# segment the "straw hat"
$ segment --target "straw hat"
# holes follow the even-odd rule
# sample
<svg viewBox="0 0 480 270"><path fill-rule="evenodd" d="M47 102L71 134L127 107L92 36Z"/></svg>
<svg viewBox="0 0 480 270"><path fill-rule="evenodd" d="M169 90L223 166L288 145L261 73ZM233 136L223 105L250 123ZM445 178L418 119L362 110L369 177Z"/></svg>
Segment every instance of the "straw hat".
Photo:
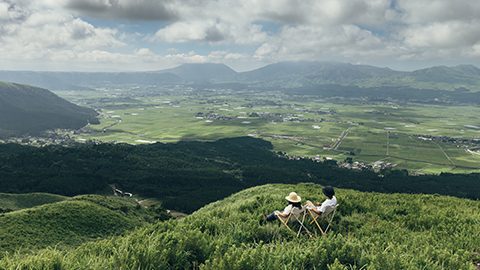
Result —
<svg viewBox="0 0 480 270"><path fill-rule="evenodd" d="M286 195L285 199L290 202L295 203L301 202L301 198L296 192L291 192L287 197Z"/></svg>

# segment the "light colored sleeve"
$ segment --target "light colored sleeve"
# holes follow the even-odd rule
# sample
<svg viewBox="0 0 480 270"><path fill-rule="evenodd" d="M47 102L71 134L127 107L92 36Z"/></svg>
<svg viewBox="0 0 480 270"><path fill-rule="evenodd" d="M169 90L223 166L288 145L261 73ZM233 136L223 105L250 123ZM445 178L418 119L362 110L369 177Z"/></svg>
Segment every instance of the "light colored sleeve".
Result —
<svg viewBox="0 0 480 270"><path fill-rule="evenodd" d="M293 207L292 206L290 203L289 205L284 208L283 213L283 214L287 215L291 213L289 212L291 212Z"/></svg>
<svg viewBox="0 0 480 270"><path fill-rule="evenodd" d="M323 213L324 213L326 209L330 204L330 200L326 199L328 200L325 200L318 208L317 206L317 210Z"/></svg>
<svg viewBox="0 0 480 270"><path fill-rule="evenodd" d="M317 210L323 213L325 213L328 207L334 207L337 203L335 196L334 198L330 199L326 199L322 204L322 205L317 208Z"/></svg>

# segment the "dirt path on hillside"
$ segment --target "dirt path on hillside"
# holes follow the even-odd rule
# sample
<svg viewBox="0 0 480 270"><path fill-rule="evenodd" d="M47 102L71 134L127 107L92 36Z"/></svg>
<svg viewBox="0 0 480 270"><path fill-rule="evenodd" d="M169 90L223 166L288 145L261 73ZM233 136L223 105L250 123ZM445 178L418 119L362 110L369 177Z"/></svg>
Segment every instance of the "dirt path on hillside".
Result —
<svg viewBox="0 0 480 270"><path fill-rule="evenodd" d="M188 216L188 214L180 212L173 210L167 210L172 217L176 219L184 218L184 217Z"/></svg>

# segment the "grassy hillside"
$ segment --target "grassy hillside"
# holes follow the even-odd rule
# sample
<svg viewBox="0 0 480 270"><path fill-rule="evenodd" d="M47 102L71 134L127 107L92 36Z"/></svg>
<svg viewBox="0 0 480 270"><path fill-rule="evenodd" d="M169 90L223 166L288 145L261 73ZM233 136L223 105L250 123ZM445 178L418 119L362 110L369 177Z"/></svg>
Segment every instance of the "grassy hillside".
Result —
<svg viewBox="0 0 480 270"><path fill-rule="evenodd" d="M93 195L84 195L62 201L22 210L15 211L0 215L0 253L20 249L29 251L54 245L65 246L77 245L86 241L121 233L132 228L145 224L149 221L153 221L152 213L141 207L131 199ZM32 203L32 199L41 195L35 195L30 196L22 195ZM29 202L15 204L25 208ZM17 197L18 201L22 199Z"/></svg>
<svg viewBox="0 0 480 270"><path fill-rule="evenodd" d="M0 82L0 137L28 134L36 134L49 129L63 128L70 129L78 129L90 123L97 123L96 112L91 109L78 106L63 99L45 89L19 84Z"/></svg>
<svg viewBox="0 0 480 270"><path fill-rule="evenodd" d="M35 255L23 256L19 254L3 258L0 262L0 269L234 269L475 269L474 263L480 261L480 238L475 237L480 230L480 202L444 196L366 193L341 189L337 189L337 197L341 206L334 222L333 230L327 237L309 238L304 234L298 239L287 230L277 224L260 225L261 215L284 206L284 196L294 190L305 199L320 200L321 187L313 184L283 185L284 184L259 186L242 191L223 200L210 204L184 219L160 223L142 228L123 236L86 244L74 249L61 251L53 249L44 250Z"/></svg>
<svg viewBox="0 0 480 270"><path fill-rule="evenodd" d="M38 193L16 194L0 193L0 212L8 212L37 206L57 202L62 201L68 198L64 196L54 194L44 193Z"/></svg>

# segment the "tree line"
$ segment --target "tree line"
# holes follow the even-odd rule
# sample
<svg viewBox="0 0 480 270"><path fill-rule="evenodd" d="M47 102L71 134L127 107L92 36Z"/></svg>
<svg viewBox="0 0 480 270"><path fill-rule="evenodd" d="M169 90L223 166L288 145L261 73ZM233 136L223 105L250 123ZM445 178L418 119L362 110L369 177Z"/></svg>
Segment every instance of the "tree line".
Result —
<svg viewBox="0 0 480 270"><path fill-rule="evenodd" d="M111 193L110 184L115 184L125 191L162 200L167 208L190 212L195 210L210 202L215 201L245 188L270 183L290 183L309 182L364 191L371 191L387 193L417 193L440 194L472 199L480 199L480 174L450 174L411 176L406 171L396 170L384 172L382 176L369 170L355 171L337 167L335 162L316 162L308 159L294 160L287 159L275 152L270 142L250 137L241 137L217 140L213 142L183 142L163 144L142 145L85 143L67 147L55 145L36 147L13 144L0 144L0 191L13 193L46 192L70 196L93 193Z"/></svg>

